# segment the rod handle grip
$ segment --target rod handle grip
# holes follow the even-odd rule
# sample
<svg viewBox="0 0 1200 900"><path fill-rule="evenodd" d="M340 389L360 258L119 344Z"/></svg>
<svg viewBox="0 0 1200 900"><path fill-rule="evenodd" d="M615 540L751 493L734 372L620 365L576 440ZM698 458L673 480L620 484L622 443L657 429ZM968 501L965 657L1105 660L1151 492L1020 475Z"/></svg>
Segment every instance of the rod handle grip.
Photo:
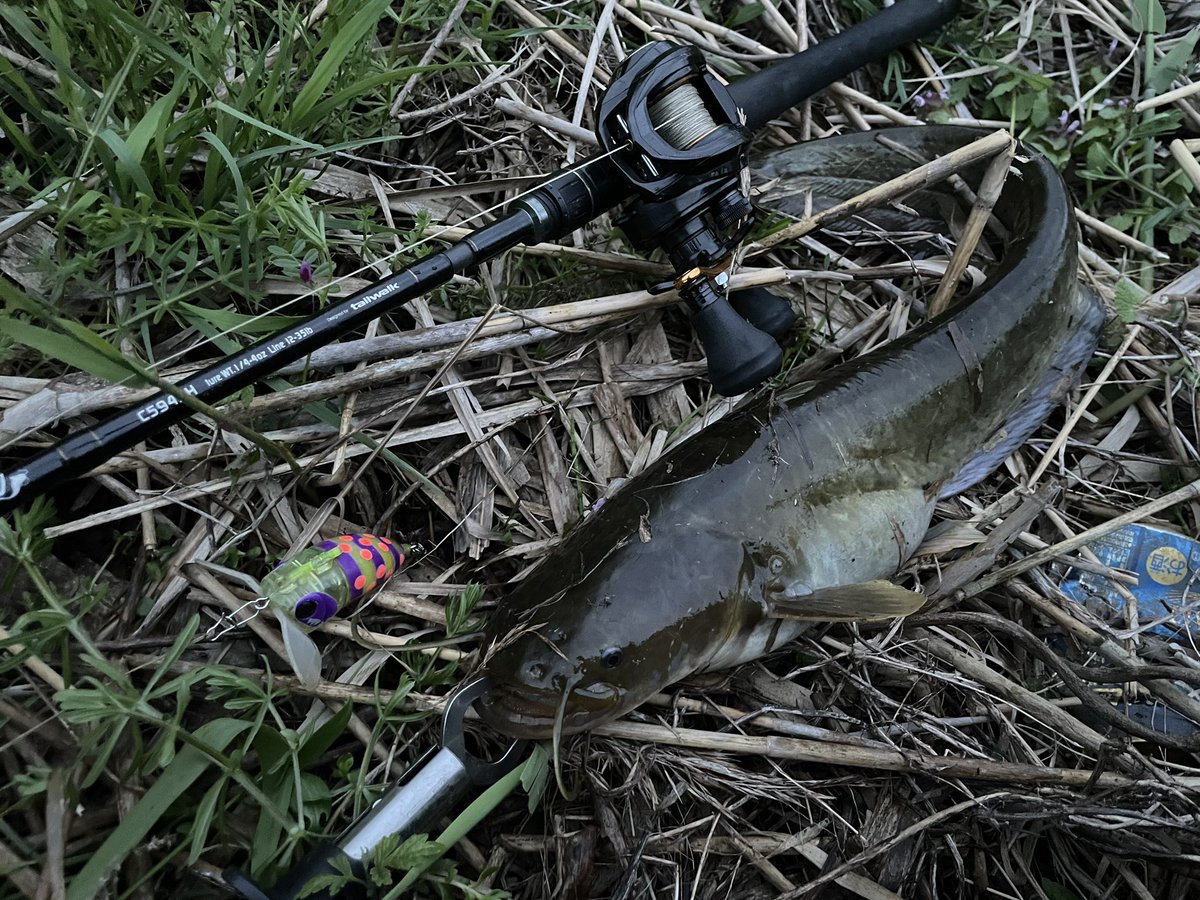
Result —
<svg viewBox="0 0 1200 900"><path fill-rule="evenodd" d="M951 20L959 11L962 0L898 0L895 4L884 9L870 18L806 50L730 84L729 91L736 103L746 114L746 127L757 131L770 121L858 68L881 59L891 52L937 30Z"/></svg>

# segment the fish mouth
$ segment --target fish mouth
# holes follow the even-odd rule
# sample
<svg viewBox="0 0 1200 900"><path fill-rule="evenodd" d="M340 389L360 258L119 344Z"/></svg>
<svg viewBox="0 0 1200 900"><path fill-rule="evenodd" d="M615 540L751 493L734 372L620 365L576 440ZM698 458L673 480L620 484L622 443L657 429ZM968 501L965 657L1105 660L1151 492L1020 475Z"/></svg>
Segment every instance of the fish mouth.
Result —
<svg viewBox="0 0 1200 900"><path fill-rule="evenodd" d="M619 701L622 692L616 687L602 683L583 688L571 688L565 700L562 691L542 690L522 685L493 685L477 703L476 707L482 719L491 727L513 738L527 740L547 740L553 736L556 718L561 720L561 736L577 734L618 716L622 711Z"/></svg>

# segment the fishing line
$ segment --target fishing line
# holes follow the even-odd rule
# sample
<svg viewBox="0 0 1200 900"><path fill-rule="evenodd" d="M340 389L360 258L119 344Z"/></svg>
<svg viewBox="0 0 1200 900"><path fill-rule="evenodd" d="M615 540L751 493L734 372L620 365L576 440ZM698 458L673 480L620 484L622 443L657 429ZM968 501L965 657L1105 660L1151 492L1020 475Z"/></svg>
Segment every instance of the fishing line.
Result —
<svg viewBox="0 0 1200 900"><path fill-rule="evenodd" d="M334 305L326 312L314 314L312 318L304 320L315 324L306 326L307 336L315 339L309 342L305 352L310 353L324 342L331 342L339 332L335 327L330 334L328 323L358 308L358 304L352 305L356 296L369 296L372 289L376 291L375 297L386 296L387 291L393 290L398 278L402 278L406 273L419 281L421 276L414 274L421 264L419 261L402 270L383 282L377 282ZM696 102L689 102L698 99L685 96L676 105L663 107L665 111L652 118L648 126L658 132L660 128L674 134L676 140L684 140L702 133L706 127L704 122L709 118L699 110ZM80 450L87 445L81 439L88 438L95 442L91 449L82 453L77 450L72 451L75 461L90 453L98 462L99 456L98 451L109 451L108 444L117 445L113 452L129 448L130 444L119 445L118 432L112 431L113 441L96 438L96 429L104 428L106 424L116 421L131 422L134 412L142 423L150 421L158 412L158 406L162 406L165 413L167 400L155 402L153 407L144 409L136 406L122 414L77 436L73 441L73 445L78 445ZM565 170L522 192L507 202L509 203L536 192L567 178L578 179L580 171L593 167L627 147L636 144L631 135L606 152L591 158L581 165ZM177 383L169 382L155 373L154 367L149 367L143 372L134 372L116 383L123 384L140 374L158 381L160 390L175 398L175 402L187 401ZM226 358L226 365L236 364L253 376L245 379L243 386L248 386L257 380L262 380L268 373L246 368L251 357L246 356L251 350L242 350ZM217 337L235 332L240 328L245 328L248 323L259 321L267 315L288 308L291 304L314 295L323 288L314 288L283 304L271 311L265 311L241 324L218 333ZM382 261L390 260L401 254L440 238L455 226L446 226L431 235L385 256ZM187 392L196 394L192 384L198 377L205 377L223 363L219 360L191 377L185 376L181 384L185 385ZM37 431L37 428L26 428L5 441L1 449L6 449ZM331 285L343 284L346 279L378 265L380 260L374 260L333 281ZM464 246L473 250L476 246L467 239L466 245L460 241L438 255L436 259L450 259L456 248L461 251ZM82 397L74 407L60 413L53 421L59 421L64 416L69 416L89 403L89 398ZM35 461L42 461L42 465L53 469L55 463L43 461L52 460L54 455L48 452L35 457ZM495 205L468 218L466 222L471 222L499 208L500 204ZM182 348L176 353L166 358L165 363L171 362L199 345L194 345L190 348ZM689 118L693 120L690 125L678 126L678 121ZM511 215L498 221L497 226L503 227L506 222L512 219ZM70 463L60 448L59 456L64 463ZM488 230L491 226L484 226L485 239L492 234ZM223 398L213 392L212 400L219 400ZM150 418L144 417L142 412L150 412ZM677 84L671 89L672 93L679 89ZM226 372L222 371L217 378L224 377ZM208 394L200 395L207 402ZM271 339L267 338L259 343L264 344ZM134 429L128 429L131 438ZM671 131L681 126L682 130ZM426 392L432 385L426 385ZM288 334L286 330L279 334ZM165 425L171 420L164 420ZM602 180L597 184L605 184ZM288 341L293 338L289 334ZM378 447L373 455L377 455ZM121 428L127 428L123 423ZM96 464L93 460L92 467Z"/></svg>
<svg viewBox="0 0 1200 900"><path fill-rule="evenodd" d="M435 232L333 279L324 285L310 289L269 310L264 311L235 326L231 326L197 343L181 349L152 365L147 374L153 377L167 380L161 373L163 368L185 355L225 337L238 334L242 330L270 316L279 314L294 304L315 296L374 268L441 238L445 234L504 208L508 204L559 180L573 175L579 170L589 168L631 146L626 144L590 158L573 169L562 171L508 199L480 211L454 225L447 225ZM33 426L0 443L0 451L6 450L52 423L69 417L88 406L88 400L81 400L75 406L59 412L56 418L50 419L38 426ZM145 377L142 373L132 372L118 381L110 382L107 386L123 386L136 379Z"/></svg>
<svg viewBox="0 0 1200 900"><path fill-rule="evenodd" d="M372 422L383 418L407 402L408 407L382 438L375 439L376 445L358 466L355 475L346 479L346 483L331 502L341 508L350 489L356 482L357 478L378 455L387 449L387 443L402 426L412 412L431 391L436 383L457 360L462 351L487 323L499 307L493 305L435 374L428 381L416 397L410 400L402 400L376 415ZM251 517L251 528L228 539L213 555L218 555L257 527L283 499L282 492ZM351 435L341 435L306 465L306 470L321 464L328 455L352 439ZM320 526L334 513L331 507L328 511L318 513L304 530L313 532L309 537L314 537ZM388 517L397 504L393 504L385 515L380 517L373 527L377 532L381 529L383 519ZM162 491L159 496L169 497L175 484ZM482 502L482 498L477 505L463 514L469 517ZM301 548L294 543L290 549L291 554L299 552ZM419 558L413 558L412 565L431 554L432 550ZM412 544L414 551L423 552L422 544ZM493 436L485 437L484 443ZM447 537L456 530L452 528ZM446 386L449 391L454 386ZM415 489L415 483L409 490ZM370 427L368 423L362 427ZM440 545L441 540L433 549Z"/></svg>

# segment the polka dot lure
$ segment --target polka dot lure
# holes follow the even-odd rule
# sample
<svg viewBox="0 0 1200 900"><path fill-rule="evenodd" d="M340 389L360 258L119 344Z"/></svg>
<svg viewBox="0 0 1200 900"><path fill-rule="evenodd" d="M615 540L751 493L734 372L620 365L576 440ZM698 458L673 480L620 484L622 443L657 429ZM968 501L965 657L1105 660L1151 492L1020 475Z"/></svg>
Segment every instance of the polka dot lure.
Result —
<svg viewBox="0 0 1200 900"><path fill-rule="evenodd" d="M310 687L319 682L321 667L320 651L306 632L374 593L395 573L404 561L407 548L396 544L388 538L365 534L348 534L321 542L282 562L261 581L262 594L279 621L289 661L303 684Z"/></svg>

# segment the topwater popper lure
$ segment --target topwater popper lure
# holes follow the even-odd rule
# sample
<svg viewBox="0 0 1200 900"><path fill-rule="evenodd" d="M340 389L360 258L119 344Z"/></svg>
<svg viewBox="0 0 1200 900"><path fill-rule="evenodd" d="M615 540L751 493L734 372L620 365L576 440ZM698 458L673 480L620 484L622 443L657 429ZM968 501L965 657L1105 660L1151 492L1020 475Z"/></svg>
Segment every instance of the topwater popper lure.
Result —
<svg viewBox="0 0 1200 900"><path fill-rule="evenodd" d="M388 538L365 534L348 534L321 542L281 563L261 581L262 596L280 623L284 643L290 663L303 684L310 688L320 681L321 657L316 645L307 632L378 590L398 569L405 559L405 549Z"/></svg>

